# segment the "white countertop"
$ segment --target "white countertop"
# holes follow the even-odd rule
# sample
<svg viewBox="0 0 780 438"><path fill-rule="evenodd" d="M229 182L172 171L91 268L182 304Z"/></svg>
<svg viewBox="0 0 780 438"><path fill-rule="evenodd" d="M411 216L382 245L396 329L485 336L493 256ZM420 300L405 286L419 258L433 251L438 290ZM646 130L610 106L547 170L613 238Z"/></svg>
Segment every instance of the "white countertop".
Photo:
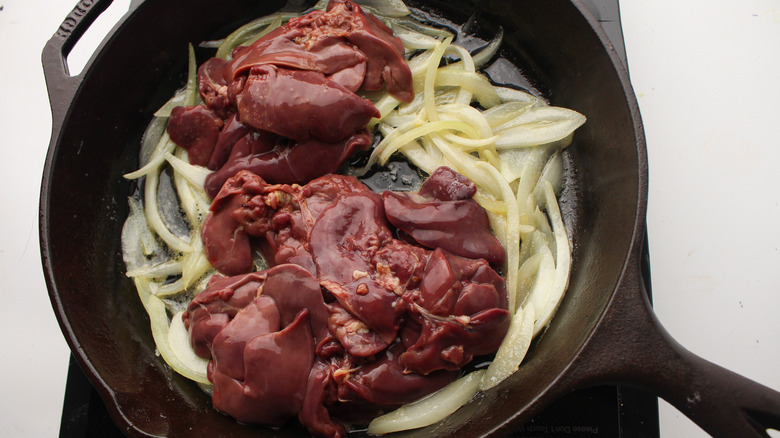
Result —
<svg viewBox="0 0 780 438"><path fill-rule="evenodd" d="M739 1L621 0L621 15L630 72L643 117L648 145L650 174L648 224L655 308L662 323L680 343L699 355L775 389L780 389L780 188L776 177L780 160L780 142L777 135L780 110L780 4L775 0L751 0ZM38 242L38 190L50 134L50 112L40 61L43 46L75 4L76 0L0 0L0 189L3 212L0 216L0 334L1 366L0 428L4 435L19 437L52 437L58 434L69 352L53 314L42 275ZM666 403L661 401L661 437L698 437L707 435ZM111 9L127 8L128 0L116 0Z"/></svg>

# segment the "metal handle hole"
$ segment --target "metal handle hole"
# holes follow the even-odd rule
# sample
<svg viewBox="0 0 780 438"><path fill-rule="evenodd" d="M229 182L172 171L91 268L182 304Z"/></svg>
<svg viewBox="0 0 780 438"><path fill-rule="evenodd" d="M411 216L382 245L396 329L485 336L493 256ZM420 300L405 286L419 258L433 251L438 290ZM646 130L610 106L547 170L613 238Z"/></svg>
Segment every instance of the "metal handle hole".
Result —
<svg viewBox="0 0 780 438"><path fill-rule="evenodd" d="M89 60L107 35L114 26L129 9L131 0L114 0L95 20L78 40L66 56L66 62L69 74L75 76L81 73Z"/></svg>

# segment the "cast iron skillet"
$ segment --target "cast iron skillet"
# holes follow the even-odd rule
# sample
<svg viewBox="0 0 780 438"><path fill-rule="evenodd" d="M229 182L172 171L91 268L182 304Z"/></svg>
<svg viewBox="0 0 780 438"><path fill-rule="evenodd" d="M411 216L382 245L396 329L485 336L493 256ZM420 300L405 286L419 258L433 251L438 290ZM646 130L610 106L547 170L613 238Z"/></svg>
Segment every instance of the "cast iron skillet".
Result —
<svg viewBox="0 0 780 438"><path fill-rule="evenodd" d="M712 434L725 437L767 436L766 427L780 428L780 394L697 357L672 340L653 315L644 290L640 260L646 212L647 166L644 136L637 105L625 69L597 23L578 0L473 1L457 0L423 5L451 13L452 21L462 23L473 11L479 25L490 33L500 25L507 29L505 44L527 79L554 104L575 109L588 117L569 152L578 194L567 208L574 217L574 264L569 291L549 329L533 347L520 371L496 388L477 397L443 422L402 435L452 437L500 435L509 433L555 399L575 389L603 383L621 383L639 386L663 397ZM120 176L136 168L139 138L153 111L181 84L182 78L169 72L184 71L186 44L222 35L249 19L280 9L285 1L227 0L137 0L90 61L83 74L70 76L64 61L72 46L111 0L81 0L44 48L43 63L53 112L53 132L43 176L40 209L40 236L43 265L53 307L65 336L77 360L97 388L119 426L132 436L302 436L306 433L293 423L278 431L241 425L211 409L208 395L172 371L156 356L147 318L131 282L125 277L118 239L133 185Z"/></svg>

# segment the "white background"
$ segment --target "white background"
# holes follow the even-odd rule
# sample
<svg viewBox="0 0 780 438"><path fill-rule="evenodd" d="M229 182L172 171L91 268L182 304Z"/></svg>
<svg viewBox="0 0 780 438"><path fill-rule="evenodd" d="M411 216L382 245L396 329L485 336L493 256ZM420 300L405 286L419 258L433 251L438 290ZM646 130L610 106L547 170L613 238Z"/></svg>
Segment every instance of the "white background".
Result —
<svg viewBox="0 0 780 438"><path fill-rule="evenodd" d="M780 120L780 0L653 0L620 0L621 14L630 72L644 121L649 151L650 184L648 223L655 307L661 321L677 340L699 355L774 388L780 389L780 214L780 185L777 177L780 164L780 142L777 137ZM69 352L49 304L40 264L37 223L38 191L52 124L40 60L43 46L75 4L75 0L0 0L0 221L0 389L0 429L6 437L52 437L58 434ZM676 410L661 402L661 431L663 437L698 437L706 435ZM79 45L70 60L82 65L90 50ZM128 1L116 0L111 10L127 8ZM111 22L110 12L101 17Z"/></svg>

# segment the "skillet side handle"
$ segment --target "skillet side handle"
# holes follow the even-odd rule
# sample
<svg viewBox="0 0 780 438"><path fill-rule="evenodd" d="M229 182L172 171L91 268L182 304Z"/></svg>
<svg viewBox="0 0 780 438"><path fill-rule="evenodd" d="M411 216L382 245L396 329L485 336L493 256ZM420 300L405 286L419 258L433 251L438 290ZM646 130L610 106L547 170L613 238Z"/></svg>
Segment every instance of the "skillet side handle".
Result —
<svg viewBox="0 0 780 438"><path fill-rule="evenodd" d="M82 80L82 75L71 76L67 66L67 56L84 33L101 13L106 10L113 0L81 0L68 15L44 47L42 54L42 63L53 116L53 132L58 132L67 110Z"/></svg>
<svg viewBox="0 0 780 438"><path fill-rule="evenodd" d="M572 385L590 385L608 383L625 383L645 389L660 396L678 409L713 437L769 437L767 429L780 429L780 393L699 357L692 353L676 342L662 326L653 312L642 279L639 250L634 252L615 297L609 305L597 334L588 343L572 368Z"/></svg>

